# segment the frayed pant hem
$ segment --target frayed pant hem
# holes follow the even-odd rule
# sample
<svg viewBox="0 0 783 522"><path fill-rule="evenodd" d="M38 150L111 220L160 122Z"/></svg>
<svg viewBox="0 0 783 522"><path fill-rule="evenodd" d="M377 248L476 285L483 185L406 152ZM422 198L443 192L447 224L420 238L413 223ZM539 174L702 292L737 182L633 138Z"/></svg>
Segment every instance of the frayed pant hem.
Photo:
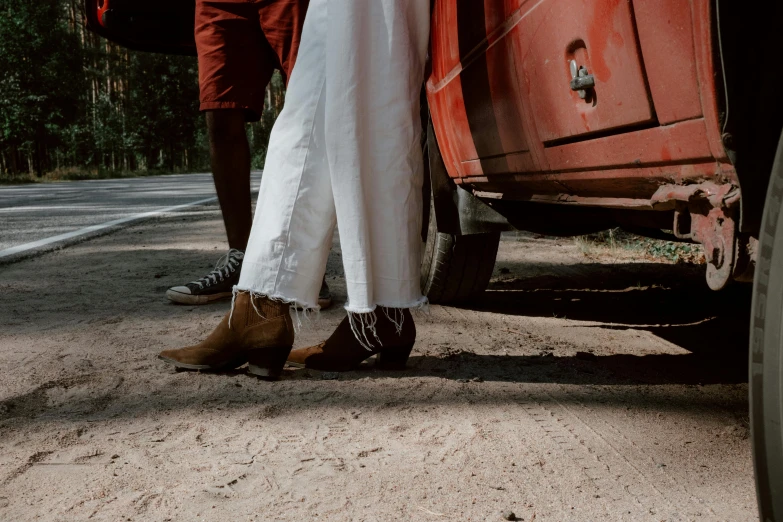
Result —
<svg viewBox="0 0 783 522"><path fill-rule="evenodd" d="M379 303L371 308L357 308L349 306L345 307L352 332L361 346L371 352L377 350L374 341L379 349L383 344L377 334L376 326L377 320L376 310L379 306L386 317L395 327L397 335L401 335L405 316L401 311L405 309L429 313L429 301L425 295L413 303L405 306L389 306Z"/></svg>
<svg viewBox="0 0 783 522"><path fill-rule="evenodd" d="M428 314L429 308L429 302L428 297L424 296L419 299L411 303L401 305L396 303L392 304L382 303L377 303L373 306L368 308L364 307L353 307L350 305L345 305L345 310L350 314L361 314L374 313L378 307L390 309L408 309L412 311L422 311Z"/></svg>
<svg viewBox="0 0 783 522"><path fill-rule="evenodd" d="M231 309L229 317L229 326L231 323L231 319L234 309L236 297L240 293L248 293L251 297L250 302L257 313L261 314L256 307L254 299L259 298L264 298L281 303L288 304L294 315L294 331L297 332L302 328L303 321L310 322L314 313L317 320L320 315L320 306L306 303L300 300L290 298L277 294L268 294L248 288L242 288L235 284L232 291L232 298Z"/></svg>

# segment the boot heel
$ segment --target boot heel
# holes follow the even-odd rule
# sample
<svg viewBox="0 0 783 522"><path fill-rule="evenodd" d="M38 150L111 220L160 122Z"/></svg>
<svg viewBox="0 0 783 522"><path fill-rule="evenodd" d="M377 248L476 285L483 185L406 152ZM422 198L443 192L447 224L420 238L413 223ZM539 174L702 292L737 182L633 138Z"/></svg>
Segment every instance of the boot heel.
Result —
<svg viewBox="0 0 783 522"><path fill-rule="evenodd" d="M414 342L411 344L380 351L377 359L376 366L382 370L392 370L397 371L406 369L406 364L412 350Z"/></svg>
<svg viewBox="0 0 783 522"><path fill-rule="evenodd" d="M289 346L285 347L279 347L265 348L253 351L248 357L248 367L247 372L252 375L267 379L275 379L279 378L292 347Z"/></svg>

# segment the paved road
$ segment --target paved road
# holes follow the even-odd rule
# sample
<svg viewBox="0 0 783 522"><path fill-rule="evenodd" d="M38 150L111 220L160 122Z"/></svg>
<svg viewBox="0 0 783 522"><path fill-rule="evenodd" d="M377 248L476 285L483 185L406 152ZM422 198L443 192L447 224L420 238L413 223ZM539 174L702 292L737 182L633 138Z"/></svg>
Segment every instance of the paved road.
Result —
<svg viewBox="0 0 783 522"><path fill-rule="evenodd" d="M148 217L162 210L170 211L175 207L192 204L216 196L210 173L200 173L107 180L97 180L0 187L0 262L81 240L86 236ZM252 186L257 187L261 172L255 172Z"/></svg>

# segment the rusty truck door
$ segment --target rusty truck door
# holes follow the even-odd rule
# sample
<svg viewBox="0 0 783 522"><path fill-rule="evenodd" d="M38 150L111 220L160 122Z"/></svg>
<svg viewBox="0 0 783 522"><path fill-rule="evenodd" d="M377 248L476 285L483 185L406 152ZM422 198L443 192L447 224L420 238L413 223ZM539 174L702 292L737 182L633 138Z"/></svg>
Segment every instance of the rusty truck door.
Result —
<svg viewBox="0 0 783 522"><path fill-rule="evenodd" d="M443 153L450 171L458 176L472 176L499 173L548 171L544 148L610 133L630 131L655 124L655 116L640 54L631 0L444 0L436 2L433 17L433 74L428 83L428 94L440 143L445 143Z"/></svg>

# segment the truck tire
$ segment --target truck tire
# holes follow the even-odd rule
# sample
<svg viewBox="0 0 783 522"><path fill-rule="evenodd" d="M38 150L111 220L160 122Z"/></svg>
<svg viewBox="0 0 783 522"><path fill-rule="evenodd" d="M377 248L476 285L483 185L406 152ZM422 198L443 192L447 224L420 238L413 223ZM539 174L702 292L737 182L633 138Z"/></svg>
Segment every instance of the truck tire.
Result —
<svg viewBox="0 0 783 522"><path fill-rule="evenodd" d="M467 302L481 295L486 288L492 275L500 239L500 233L487 233L459 236L437 232L435 210L431 206L429 214L429 222L423 252L421 268L422 293L427 296L431 303L450 304Z"/></svg>
<svg viewBox="0 0 783 522"><path fill-rule="evenodd" d="M427 176L423 189L424 205L422 235L424 245L421 266L421 284L422 292L432 303L449 304L466 302L479 296L486 289L494 268L501 233L496 232L462 235L447 234L438 232L432 185L430 181L430 166L435 164L446 177L445 167L430 120L427 130L428 139L424 141L423 146Z"/></svg>
<svg viewBox="0 0 783 522"><path fill-rule="evenodd" d="M783 521L783 403L781 399L783 391L783 334L780 329L783 324L783 213L780 208L783 201L783 135L779 143L768 188L759 237L759 247L754 285L752 306L749 372L751 423L753 452L760 517L764 521Z"/></svg>

